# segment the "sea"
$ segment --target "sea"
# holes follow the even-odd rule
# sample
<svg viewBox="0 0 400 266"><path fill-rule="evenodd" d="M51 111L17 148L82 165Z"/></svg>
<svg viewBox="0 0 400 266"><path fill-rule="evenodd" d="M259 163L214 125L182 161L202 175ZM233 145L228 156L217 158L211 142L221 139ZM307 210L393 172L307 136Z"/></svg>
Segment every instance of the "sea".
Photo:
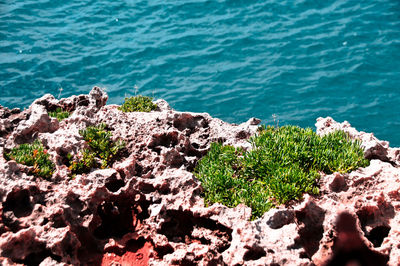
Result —
<svg viewBox="0 0 400 266"><path fill-rule="evenodd" d="M252 117L260 118L264 124L295 125L313 128L317 118L329 116L340 122L346 120L359 130L373 133L380 139L389 141L392 148L400 145L400 0L394 0L215 0L70 0L0 0L0 105L12 108L27 108L33 100L47 93L59 98L88 93L94 85L105 88L109 96L108 104L121 104L125 98L139 94L167 100L174 109L181 111L205 112L231 123L242 123Z"/></svg>

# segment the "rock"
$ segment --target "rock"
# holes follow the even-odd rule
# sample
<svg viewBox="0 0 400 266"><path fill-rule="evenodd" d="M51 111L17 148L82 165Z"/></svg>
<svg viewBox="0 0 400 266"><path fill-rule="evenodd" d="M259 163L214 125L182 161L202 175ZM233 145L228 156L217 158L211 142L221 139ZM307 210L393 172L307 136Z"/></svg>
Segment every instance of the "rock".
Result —
<svg viewBox="0 0 400 266"><path fill-rule="evenodd" d="M31 254L37 253L42 250L43 243L37 238L34 228L26 228L28 229L23 229L16 233L8 232L2 235L0 242L0 248L2 252L2 256L10 258L11 260L18 261L24 260Z"/></svg>
<svg viewBox="0 0 400 266"><path fill-rule="evenodd" d="M5 137L10 133L11 133L21 120L26 120L27 118L27 112L21 112L19 108L15 108L11 110L7 108L0 105L0 138Z"/></svg>
<svg viewBox="0 0 400 266"><path fill-rule="evenodd" d="M88 95L80 95L58 100L48 94L35 101L25 112L0 107L0 153L19 144L39 138L46 147L57 168L51 182L28 174L27 167L0 157L0 265L103 265L133 263L156 265L188 264L215 265L331 265L350 261L346 258L353 258L360 263L398 265L400 258L400 191L400 149L389 147L388 143L377 139L372 134L358 131L345 122L337 123L331 118L319 118L316 125L318 134L323 135L338 129L346 131L350 137L361 141L367 157L372 159L369 166L346 174L321 175L319 196L304 195L303 200L270 210L257 220L250 221L251 209L241 204L232 209L220 204L205 206L200 182L191 172L200 158L206 154L212 142L219 141L225 144L250 149L248 138L255 134L260 120L253 118L239 125L230 124L204 113L179 112L174 110L163 100L156 101L157 110L147 113L140 112L124 113L115 105L106 105L108 95L96 86ZM105 122L115 138L126 142L124 154L109 169L93 169L88 173L71 178L65 160L67 153L78 154L86 145L79 133L79 129ZM71 116L61 122L49 117L47 113L58 107L71 111Z"/></svg>
<svg viewBox="0 0 400 266"><path fill-rule="evenodd" d="M171 109L170 105L166 101L162 99L157 99L159 100L154 101L154 104L158 105L157 106L157 111L166 111L171 110Z"/></svg>
<svg viewBox="0 0 400 266"><path fill-rule="evenodd" d="M58 107L58 101L53 95L49 94L46 94L40 98L35 100L32 105L41 105L47 110L52 109L56 109L54 108Z"/></svg>
<svg viewBox="0 0 400 266"><path fill-rule="evenodd" d="M108 99L108 95L101 89L99 87L95 87L90 91L89 96L89 107L95 108L99 109L105 105Z"/></svg>
<svg viewBox="0 0 400 266"><path fill-rule="evenodd" d="M330 117L323 118L319 117L315 125L317 129L317 134L321 135L325 135L336 130L341 130L347 133L352 138L361 142L361 145L364 150L365 157L369 159L379 159L383 161L390 161L390 158L388 158L389 144L387 141L381 141L376 138L372 133L359 132L354 128L346 121L342 123L339 123L335 121Z"/></svg>
<svg viewBox="0 0 400 266"><path fill-rule="evenodd" d="M326 192L337 192L344 191L349 188L347 186L347 181L348 177L346 174L334 173L333 174L325 176L320 181L320 190Z"/></svg>
<svg viewBox="0 0 400 266"><path fill-rule="evenodd" d="M57 119L51 119L48 114L44 106L35 103L30 106L29 111L29 119L21 121L18 125L16 129L12 132L10 137L6 140L6 148L12 148L16 146L16 145L32 141L38 133L47 132L51 133L57 130L59 126Z"/></svg>
<svg viewBox="0 0 400 266"><path fill-rule="evenodd" d="M11 260L11 259L3 257L0 257L0 264L4 266L21 266L25 264L16 263Z"/></svg>
<svg viewBox="0 0 400 266"><path fill-rule="evenodd" d="M254 117L252 118L250 118L246 123L246 124L251 125L259 125L261 121L261 120Z"/></svg>
<svg viewBox="0 0 400 266"><path fill-rule="evenodd" d="M294 222L295 215L294 211L290 210L285 210L287 209L281 210L277 209L273 209L265 214L263 218L263 219L267 220L267 224L270 228L274 229L278 229L283 227L283 226Z"/></svg>
<svg viewBox="0 0 400 266"><path fill-rule="evenodd" d="M369 248L360 234L359 228L357 226L357 218L353 215L343 211L338 217L336 223L336 231L337 235L336 240L332 247L333 255L329 260L324 263L328 266L339 265L347 265L351 263L359 265L386 265L388 258L387 256Z"/></svg>

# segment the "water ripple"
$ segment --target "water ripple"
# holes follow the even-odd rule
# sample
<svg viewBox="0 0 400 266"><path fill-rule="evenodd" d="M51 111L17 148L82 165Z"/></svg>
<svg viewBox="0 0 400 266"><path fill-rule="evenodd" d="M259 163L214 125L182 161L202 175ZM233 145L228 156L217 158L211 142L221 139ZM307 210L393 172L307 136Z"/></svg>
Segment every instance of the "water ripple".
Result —
<svg viewBox="0 0 400 266"><path fill-rule="evenodd" d="M364 1L309 1L305 0L285 1L204 0L176 1L72 1L68 2L44 0L14 1L0 1L0 104L11 107L25 107L46 92L58 96L58 88L63 87L63 96L88 92L93 85L106 86L112 103L121 103L124 97L135 93L134 85L139 86L139 93L165 98L175 109L207 112L230 122L242 122L255 115L268 123L272 122L271 114L277 114L281 124L293 123L303 126L312 126L318 116L330 115L339 120L348 120L361 130L372 131L380 138L390 140L393 145L400 146L400 63L400 4L397 0Z"/></svg>

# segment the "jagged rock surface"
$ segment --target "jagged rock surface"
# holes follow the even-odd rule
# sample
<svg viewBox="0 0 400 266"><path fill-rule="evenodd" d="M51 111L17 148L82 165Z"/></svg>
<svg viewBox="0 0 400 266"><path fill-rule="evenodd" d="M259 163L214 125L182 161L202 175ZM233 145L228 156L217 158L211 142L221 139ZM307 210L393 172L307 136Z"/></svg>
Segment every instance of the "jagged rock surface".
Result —
<svg viewBox="0 0 400 266"><path fill-rule="evenodd" d="M0 158L0 262L4 265L32 264L39 265L65 265L110 264L119 260L154 265L192 264L211 265L334 265L342 260L394 265L400 264L400 233L399 229L400 187L400 150L391 148L388 143L377 140L373 135L355 130L346 122L340 124L328 117L317 121L317 132L321 135L338 129L345 130L352 138L361 140L367 157L371 159L370 166L345 174L322 175L321 180L321 194L315 198L305 194L304 200L291 206L271 210L255 221L249 221L251 210L243 204L231 209L217 203L207 208L201 196L202 186L191 172L199 158L206 154L211 142L219 141L228 144L249 148L248 137L254 134L260 121L254 118L240 125L228 124L205 113L176 112L163 99L157 102L158 110L147 113L123 113L114 105L106 105L107 95L96 86L88 95L81 95L59 100L48 94L35 101L26 111L0 107L0 154L20 144L38 138L43 142L57 167L50 181L29 175L25 166ZM74 179L68 178L69 170L63 163L67 153L78 153L85 145L78 130L105 122L115 138L124 140L126 144L125 156L108 169L94 169L89 174L77 175ZM70 117L60 122L47 114L59 107L73 112Z"/></svg>

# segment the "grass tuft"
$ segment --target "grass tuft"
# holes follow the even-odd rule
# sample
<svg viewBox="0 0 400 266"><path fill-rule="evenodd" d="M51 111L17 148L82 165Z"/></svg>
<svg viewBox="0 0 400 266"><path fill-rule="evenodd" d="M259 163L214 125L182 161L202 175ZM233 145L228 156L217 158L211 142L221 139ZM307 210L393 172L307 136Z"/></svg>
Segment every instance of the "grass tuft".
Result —
<svg viewBox="0 0 400 266"><path fill-rule="evenodd" d="M18 163L23 164L29 166L33 166L31 173L36 176L41 177L48 179L51 177L55 169L54 163L50 160L49 155L47 151L39 140L35 140L32 144L26 143L27 144L22 144L17 147L12 149L9 153L4 153L5 160L14 160Z"/></svg>
<svg viewBox="0 0 400 266"><path fill-rule="evenodd" d="M53 112L49 112L49 116L52 117L58 118L57 119L58 121L62 121L64 119L68 118L70 116L70 112L66 111L64 111L59 107Z"/></svg>
<svg viewBox="0 0 400 266"><path fill-rule="evenodd" d="M318 186L319 172L330 174L334 172L344 173L369 165L369 161L364 158L364 154L358 141L352 141L344 131L336 131L323 137L319 136L309 128L305 129L295 126L269 127L261 127L257 135L250 138L252 148L248 151L230 146L224 146L218 143L212 143L209 153L199 161L195 170L196 176L202 183L207 204L218 202L230 207L235 207L241 202L252 208L252 219L262 216L264 212L277 205L287 203L288 201L301 199L303 193L319 194Z"/></svg>
<svg viewBox="0 0 400 266"><path fill-rule="evenodd" d="M151 97L139 95L138 96L130 97L126 97L124 103L118 109L124 112L149 112L156 109L157 105L152 102L153 98Z"/></svg>

